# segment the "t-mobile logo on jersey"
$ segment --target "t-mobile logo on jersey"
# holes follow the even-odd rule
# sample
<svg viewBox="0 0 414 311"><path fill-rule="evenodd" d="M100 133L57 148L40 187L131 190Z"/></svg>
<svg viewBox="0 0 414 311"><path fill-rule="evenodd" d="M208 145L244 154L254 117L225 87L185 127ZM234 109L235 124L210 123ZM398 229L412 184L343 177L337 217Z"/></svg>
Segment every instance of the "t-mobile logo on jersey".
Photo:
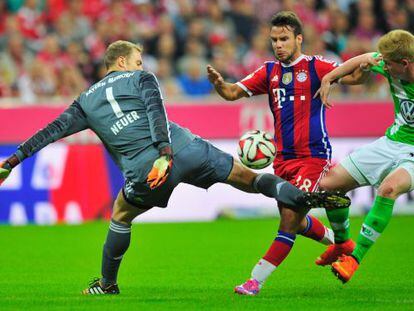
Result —
<svg viewBox="0 0 414 311"><path fill-rule="evenodd" d="M287 97L286 94L286 89L284 88L273 88L272 90L274 97L274 102L277 108L283 108L283 107L282 103L286 101L292 102L295 100L295 96L292 95ZM302 102L303 101L307 98L303 95L300 95L299 98Z"/></svg>

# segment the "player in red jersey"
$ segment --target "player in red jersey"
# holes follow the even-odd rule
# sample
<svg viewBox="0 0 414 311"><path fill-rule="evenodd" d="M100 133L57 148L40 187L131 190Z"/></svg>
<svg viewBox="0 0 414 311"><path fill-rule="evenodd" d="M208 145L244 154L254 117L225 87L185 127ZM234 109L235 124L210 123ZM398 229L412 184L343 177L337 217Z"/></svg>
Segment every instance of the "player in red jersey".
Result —
<svg viewBox="0 0 414 311"><path fill-rule="evenodd" d="M274 172L302 190L314 191L318 188L319 180L329 171L331 155L331 148L325 124L325 109L319 97L313 98L319 87L321 79L338 65L334 62L328 61L320 56L309 56L302 54L301 47L303 39L301 22L295 13L288 11L278 13L272 17L270 36L273 50L277 60L267 62L255 71L237 83L226 83L220 73L211 66L207 66L208 77L219 95L227 100L235 100L245 97L263 94L268 94L269 106L272 112L274 119L275 140L278 148L278 154L274 162ZM333 244L333 235L331 230L327 228L315 217L294 211L286 205L278 203L281 219L277 236L263 258L257 263L252 272L251 278L243 284L235 288L236 293L252 295L256 295L267 278L282 262L289 253L293 245L297 233L325 244ZM340 83L347 84L358 84L366 75L362 70L358 69L350 75L343 77Z"/></svg>

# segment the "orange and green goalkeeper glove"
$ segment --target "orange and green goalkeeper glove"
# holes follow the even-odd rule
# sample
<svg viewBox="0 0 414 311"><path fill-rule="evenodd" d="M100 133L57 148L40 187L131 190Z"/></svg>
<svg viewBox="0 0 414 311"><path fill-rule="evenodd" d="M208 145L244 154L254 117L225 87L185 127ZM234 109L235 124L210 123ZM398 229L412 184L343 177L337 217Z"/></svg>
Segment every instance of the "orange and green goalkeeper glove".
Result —
<svg viewBox="0 0 414 311"><path fill-rule="evenodd" d="M0 185L4 182L9 175L12 169L9 163L7 162L4 162L0 163Z"/></svg>
<svg viewBox="0 0 414 311"><path fill-rule="evenodd" d="M155 160L152 168L147 177L147 184L149 184L150 188L153 189L162 185L167 179L171 169L173 161L172 157L171 146L167 146L160 150L160 157Z"/></svg>
<svg viewBox="0 0 414 311"><path fill-rule="evenodd" d="M8 158L3 162L0 163L0 185L5 181L10 174L13 168L19 164L20 162L19 158L15 155L17 154L14 154Z"/></svg>

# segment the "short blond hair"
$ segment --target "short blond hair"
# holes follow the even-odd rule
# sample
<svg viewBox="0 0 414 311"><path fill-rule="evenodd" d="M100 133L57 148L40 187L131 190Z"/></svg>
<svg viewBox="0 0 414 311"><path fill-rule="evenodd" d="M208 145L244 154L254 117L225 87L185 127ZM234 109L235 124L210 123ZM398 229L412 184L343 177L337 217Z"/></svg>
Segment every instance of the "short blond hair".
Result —
<svg viewBox="0 0 414 311"><path fill-rule="evenodd" d="M132 52L135 48L139 52L141 53L143 49L140 45L132 43L132 42L122 40L118 40L110 44L107 48L105 52L104 59L104 63L107 69L111 67L116 61L120 56L128 57Z"/></svg>
<svg viewBox="0 0 414 311"><path fill-rule="evenodd" d="M396 29L398 30L393 30L384 35L379 39L378 46L378 51L385 57L393 61L399 62L403 59L406 59L410 61L414 61L414 35L407 31L400 29Z"/></svg>

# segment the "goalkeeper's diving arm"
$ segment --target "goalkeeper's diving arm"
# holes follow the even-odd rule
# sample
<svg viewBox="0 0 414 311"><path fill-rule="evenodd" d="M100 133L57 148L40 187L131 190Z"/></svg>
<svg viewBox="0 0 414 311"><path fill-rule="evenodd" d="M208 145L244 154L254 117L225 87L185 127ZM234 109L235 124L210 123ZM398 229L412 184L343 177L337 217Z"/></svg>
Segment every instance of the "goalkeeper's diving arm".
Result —
<svg viewBox="0 0 414 311"><path fill-rule="evenodd" d="M26 158L31 156L35 153L51 143L85 129L88 127L86 116L80 105L77 101L74 101L66 110L53 121L44 128L40 130L35 134L19 146L16 152L0 164L0 168L9 171L9 172ZM0 180L2 176L0 172Z"/></svg>

